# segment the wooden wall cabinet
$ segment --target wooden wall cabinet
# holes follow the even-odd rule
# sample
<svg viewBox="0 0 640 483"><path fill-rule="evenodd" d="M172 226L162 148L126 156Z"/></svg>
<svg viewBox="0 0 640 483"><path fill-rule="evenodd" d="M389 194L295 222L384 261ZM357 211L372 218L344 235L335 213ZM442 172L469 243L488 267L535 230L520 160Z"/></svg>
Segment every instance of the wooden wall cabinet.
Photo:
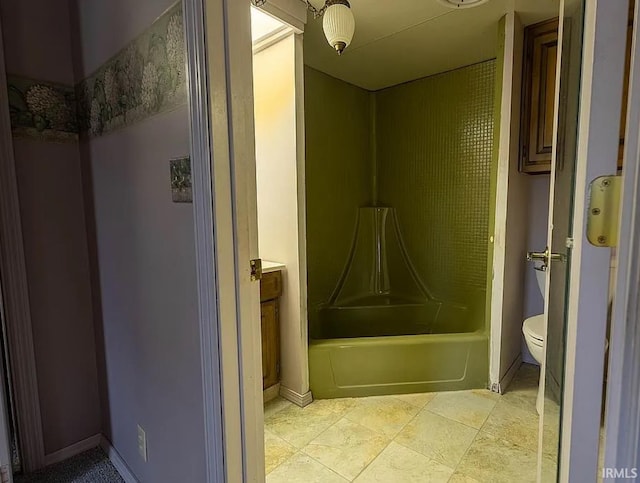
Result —
<svg viewBox="0 0 640 483"><path fill-rule="evenodd" d="M524 55L521 118L520 151L520 168L522 172L533 174L550 172L552 152L556 71L556 63L558 48L558 18L526 27L524 34Z"/></svg>
<svg viewBox="0 0 640 483"><path fill-rule="evenodd" d="M558 19L554 19L529 26L524 30L524 54L520 143L520 170L525 173L533 174L550 173L551 167L555 93L556 63L558 48ZM630 67L631 42L633 30L634 0L630 4L627 32L626 56L622 105L618 159L618 168L622 168Z"/></svg>
<svg viewBox="0 0 640 483"><path fill-rule="evenodd" d="M280 271L277 271L263 274L260 284L261 316L262 354L263 389L266 389L278 383L280 379L280 334L279 311L279 298L282 293L282 275Z"/></svg>

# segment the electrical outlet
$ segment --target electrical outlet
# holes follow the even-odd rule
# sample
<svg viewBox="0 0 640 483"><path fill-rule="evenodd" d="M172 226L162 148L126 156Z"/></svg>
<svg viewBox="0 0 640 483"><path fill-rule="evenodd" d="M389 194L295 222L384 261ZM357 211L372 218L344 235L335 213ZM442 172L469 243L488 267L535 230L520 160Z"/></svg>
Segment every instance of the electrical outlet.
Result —
<svg viewBox="0 0 640 483"><path fill-rule="evenodd" d="M147 462L147 445L146 434L143 428L139 425L137 425L137 433L138 449L139 453L143 460L143 461Z"/></svg>

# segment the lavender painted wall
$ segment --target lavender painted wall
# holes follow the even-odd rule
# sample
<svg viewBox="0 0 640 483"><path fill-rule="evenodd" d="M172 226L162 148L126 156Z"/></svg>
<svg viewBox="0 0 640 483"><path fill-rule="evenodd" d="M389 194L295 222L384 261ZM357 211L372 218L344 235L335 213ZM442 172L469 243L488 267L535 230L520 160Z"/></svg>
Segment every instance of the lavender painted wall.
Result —
<svg viewBox="0 0 640 483"><path fill-rule="evenodd" d="M96 365L89 269L79 152L77 144L55 144L32 140L15 139L14 146L22 220L39 393L45 450L49 454L100 432L101 424ZM3 22L7 69L12 74L59 83L73 84L69 7L68 0L0 0L0 14Z"/></svg>
<svg viewBox="0 0 640 483"><path fill-rule="evenodd" d="M79 153L76 145L43 143L15 140L14 145L20 200L32 320L45 448L47 454L75 443L100 432L100 411L98 396L87 245L86 241Z"/></svg>
<svg viewBox="0 0 640 483"><path fill-rule="evenodd" d="M72 0L75 4L81 21L76 28L81 42L81 68L82 78L86 77L91 74L121 49L131 42L168 9L175 4L177 0L136 0L134 6L131 0Z"/></svg>
<svg viewBox="0 0 640 483"><path fill-rule="evenodd" d="M74 75L72 67L72 59L69 0L0 0L0 6L3 22L6 67L9 74L16 74L35 79L70 85L74 85Z"/></svg>
<svg viewBox="0 0 640 483"><path fill-rule="evenodd" d="M550 175L529 176L529 201L527 245L527 251L543 251L547 243L550 179ZM532 264L528 261L525 279L525 299L523 319L535 315L543 313L544 309L544 301L538 287ZM523 339L522 345L523 361L537 364L529 352Z"/></svg>
<svg viewBox="0 0 640 483"><path fill-rule="evenodd" d="M204 481L205 462L194 231L192 204L172 203L169 174L169 159L189 153L189 121L186 105L175 110L93 139L83 146L85 168L90 168L95 214L95 233L102 311L98 324L102 337L99 355L104 372L101 382L104 401L103 430L140 482ZM173 2L153 0L137 1L134 9L129 1L82 0L77 3L81 47L75 68L84 75L92 72L153 23ZM147 433L148 463L138 455L136 427L138 423Z"/></svg>
<svg viewBox="0 0 640 483"><path fill-rule="evenodd" d="M108 397L109 425L103 429L114 446L141 481L161 482L184 481L204 481L204 444L195 256L192 205L171 202L168 159L188 152L187 109L183 108L90 142L103 314L103 327ZM136 429L138 423L146 430L148 440L149 462L144 464L137 452Z"/></svg>

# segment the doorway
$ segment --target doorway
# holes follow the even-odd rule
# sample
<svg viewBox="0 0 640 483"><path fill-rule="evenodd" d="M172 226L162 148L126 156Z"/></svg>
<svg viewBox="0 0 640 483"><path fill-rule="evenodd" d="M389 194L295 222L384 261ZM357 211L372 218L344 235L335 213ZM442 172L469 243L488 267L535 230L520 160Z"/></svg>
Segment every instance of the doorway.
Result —
<svg viewBox="0 0 640 483"><path fill-rule="evenodd" d="M306 235L304 143L304 88L302 76L302 34L298 29L252 6L253 66L253 83L256 171L257 232L259 257L262 261L262 277L260 284L263 384L265 402L281 395L299 404L308 404L310 398L307 365L307 351L306 306L303 302L306 298L307 275L306 270Z"/></svg>

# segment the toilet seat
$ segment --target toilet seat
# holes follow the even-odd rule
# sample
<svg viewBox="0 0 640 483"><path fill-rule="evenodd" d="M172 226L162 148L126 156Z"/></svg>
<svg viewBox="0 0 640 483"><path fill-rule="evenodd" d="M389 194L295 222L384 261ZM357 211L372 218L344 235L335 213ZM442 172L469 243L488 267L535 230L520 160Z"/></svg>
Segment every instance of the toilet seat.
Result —
<svg viewBox="0 0 640 483"><path fill-rule="evenodd" d="M546 334L546 328L544 322L544 314L540 314L535 316L525 319L523 326L523 332L534 344L539 345L543 345Z"/></svg>

